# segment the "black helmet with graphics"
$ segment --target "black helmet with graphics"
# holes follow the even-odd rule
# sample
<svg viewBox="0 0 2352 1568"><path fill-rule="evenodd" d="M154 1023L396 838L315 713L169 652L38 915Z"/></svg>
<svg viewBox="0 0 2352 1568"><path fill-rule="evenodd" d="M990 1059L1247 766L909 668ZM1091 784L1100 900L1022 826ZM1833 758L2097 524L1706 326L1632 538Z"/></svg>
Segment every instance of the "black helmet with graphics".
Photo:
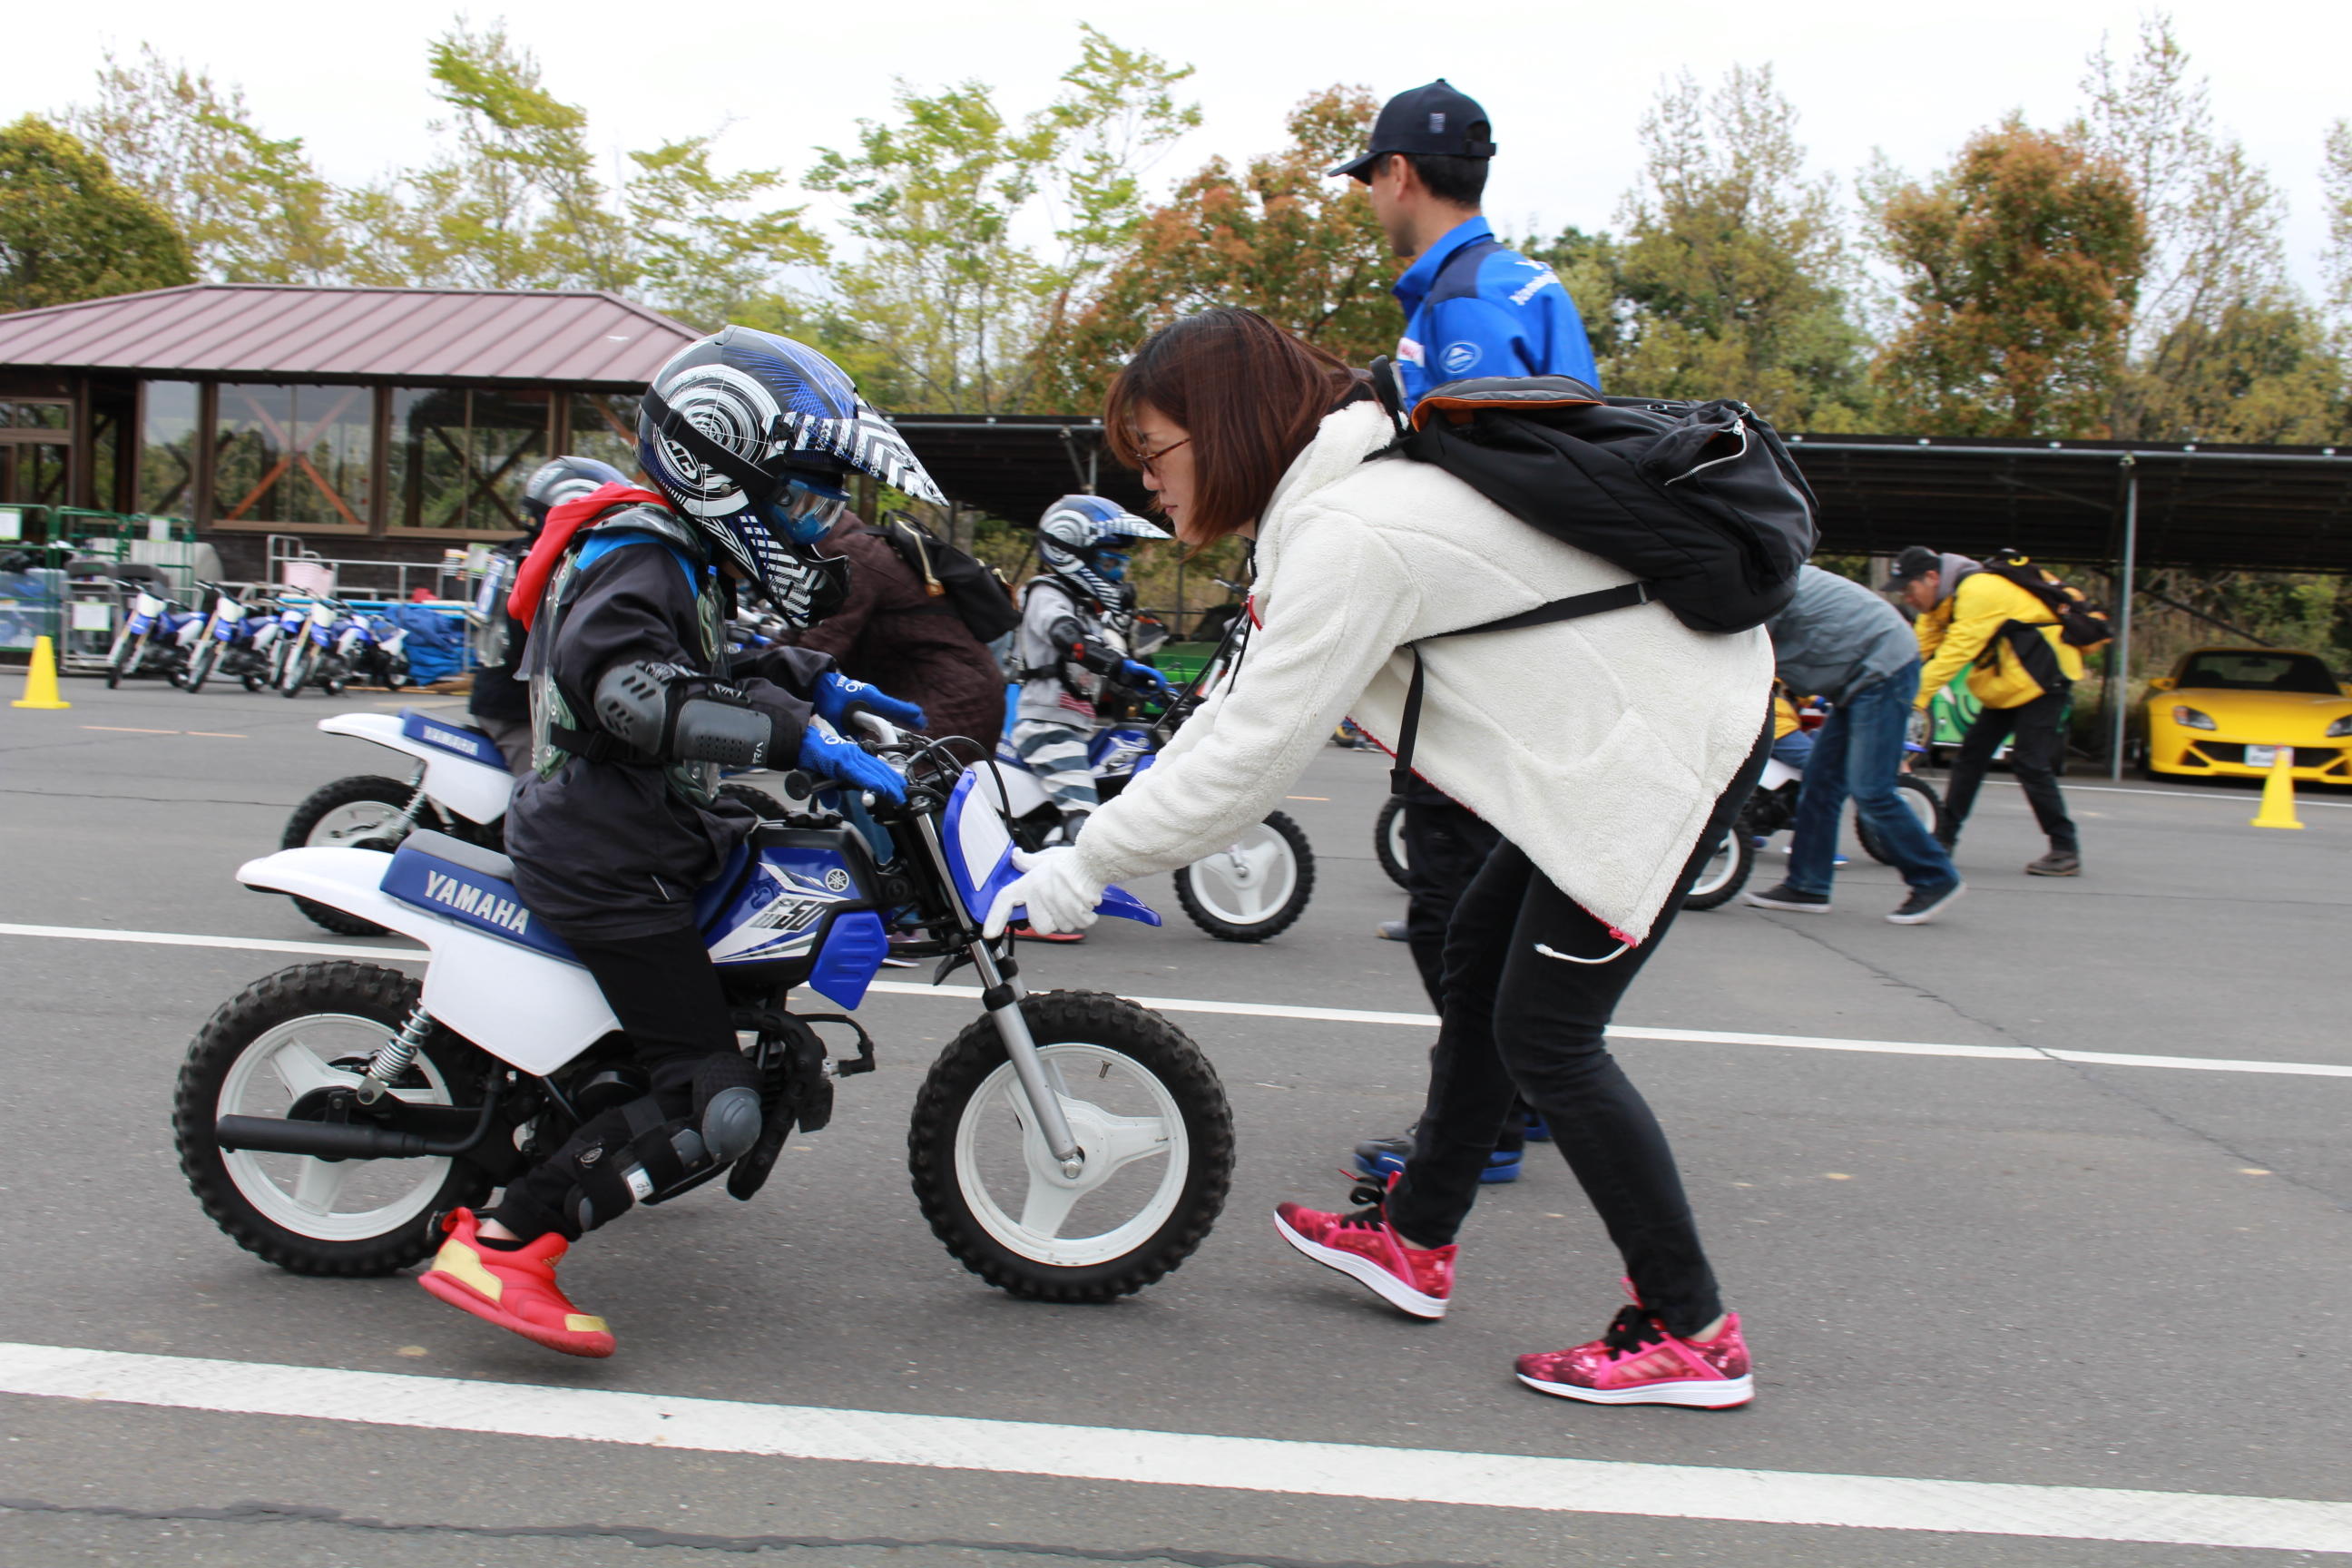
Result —
<svg viewBox="0 0 2352 1568"><path fill-rule="evenodd" d="M655 484L762 594L788 614L806 619L845 584L846 561L820 555L815 546L846 506L845 476L862 472L918 500L944 505L944 498L888 418L860 398L848 376L825 356L788 338L731 325L681 350L660 369L639 407L639 463Z"/></svg>

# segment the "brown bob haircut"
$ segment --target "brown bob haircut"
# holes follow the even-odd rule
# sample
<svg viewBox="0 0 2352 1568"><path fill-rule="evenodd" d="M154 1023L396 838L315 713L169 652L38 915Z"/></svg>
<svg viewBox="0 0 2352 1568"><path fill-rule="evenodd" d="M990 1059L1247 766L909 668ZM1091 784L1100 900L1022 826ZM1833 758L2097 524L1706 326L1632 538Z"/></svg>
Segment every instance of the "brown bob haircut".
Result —
<svg viewBox="0 0 2352 1568"><path fill-rule="evenodd" d="M1147 404L1187 433L1193 456L1197 491L1185 527L1196 544L1213 543L1259 517L1285 470L1314 437L1318 425L1361 376L1331 353L1299 341L1251 310L1218 307L1177 321L1149 337L1109 387L1104 416L1107 444L1120 461L1136 469L1148 454L1136 431L1136 411Z"/></svg>

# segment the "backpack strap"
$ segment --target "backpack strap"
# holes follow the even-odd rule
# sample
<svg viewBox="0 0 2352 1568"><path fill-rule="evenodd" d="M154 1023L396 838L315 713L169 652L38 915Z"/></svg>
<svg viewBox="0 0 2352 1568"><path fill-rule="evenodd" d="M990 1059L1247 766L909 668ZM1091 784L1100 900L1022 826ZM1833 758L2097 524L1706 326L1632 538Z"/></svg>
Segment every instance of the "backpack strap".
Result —
<svg viewBox="0 0 2352 1568"><path fill-rule="evenodd" d="M1512 616L1433 636L1450 637L1512 630L1569 620L1650 603L1654 598L1650 583L1637 581L1554 601ZM1412 779L1411 763L1415 749L1426 675L1418 644L1411 646L1413 664L1392 761L1391 782L1391 794L1406 794Z"/></svg>

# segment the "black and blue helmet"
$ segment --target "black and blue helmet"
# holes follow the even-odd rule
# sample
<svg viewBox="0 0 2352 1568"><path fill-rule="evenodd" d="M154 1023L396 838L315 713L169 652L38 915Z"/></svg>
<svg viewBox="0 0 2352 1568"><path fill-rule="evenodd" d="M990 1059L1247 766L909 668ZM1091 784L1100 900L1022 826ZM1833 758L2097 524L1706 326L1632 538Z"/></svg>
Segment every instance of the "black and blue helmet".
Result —
<svg viewBox="0 0 2352 1568"><path fill-rule="evenodd" d="M862 472L919 500L944 505L945 499L888 418L860 398L848 376L823 354L786 337L731 325L677 352L657 373L639 408L639 461L653 483L771 600L792 615L804 612L816 591L813 577L823 570L814 547L846 505L845 476Z"/></svg>
<svg viewBox="0 0 2352 1568"><path fill-rule="evenodd" d="M1108 500L1096 495L1070 495L1060 498L1046 510L1038 525L1039 553L1045 565L1097 604L1111 607L1123 605L1129 595L1122 586L1131 542L1171 538L1166 531Z"/></svg>

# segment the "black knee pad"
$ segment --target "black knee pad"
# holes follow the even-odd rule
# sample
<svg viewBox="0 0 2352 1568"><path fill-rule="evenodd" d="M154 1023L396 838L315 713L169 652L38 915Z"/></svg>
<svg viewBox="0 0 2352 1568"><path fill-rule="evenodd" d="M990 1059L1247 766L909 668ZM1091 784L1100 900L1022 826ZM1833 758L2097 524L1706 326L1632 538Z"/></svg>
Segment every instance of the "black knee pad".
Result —
<svg viewBox="0 0 2352 1568"><path fill-rule="evenodd" d="M712 1056L698 1065L693 1082L696 1124L708 1161L718 1165L731 1163L756 1144L764 1121L758 1070L740 1054L730 1052Z"/></svg>

